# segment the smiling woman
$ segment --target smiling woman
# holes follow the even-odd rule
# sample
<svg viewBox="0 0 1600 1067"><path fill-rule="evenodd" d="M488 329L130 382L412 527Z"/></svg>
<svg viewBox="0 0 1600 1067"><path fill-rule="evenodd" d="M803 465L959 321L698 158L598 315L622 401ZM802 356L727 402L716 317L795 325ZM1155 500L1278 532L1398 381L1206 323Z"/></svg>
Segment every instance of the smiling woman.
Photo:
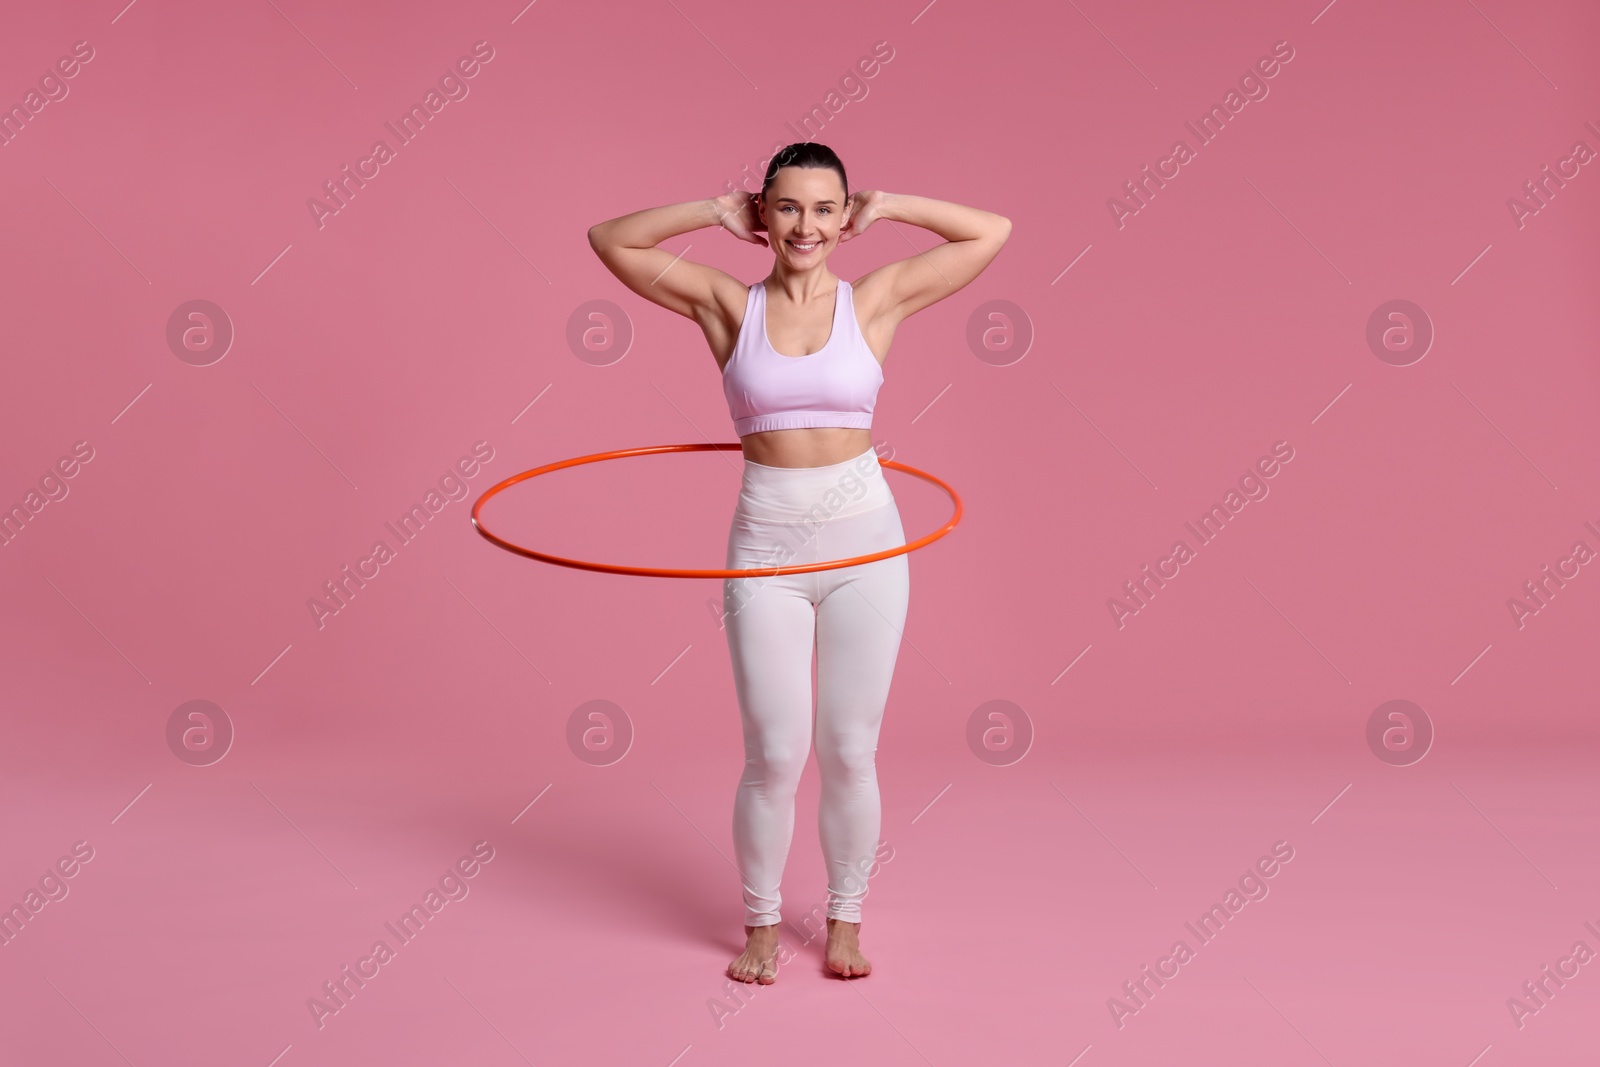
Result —
<svg viewBox="0 0 1600 1067"><path fill-rule="evenodd" d="M639 211L592 226L588 241L605 266L635 293L697 322L712 351L746 464L727 544L727 569L759 568L778 553L798 564L850 559L906 544L896 502L871 444L870 430L889 348L901 320L968 285L994 258L1009 237L1010 220L990 212L944 201L872 190L850 193L844 165L827 145L805 142L788 145L771 159L759 195L746 192ZM747 756L734 798L733 834L744 905L746 947L725 972L736 980L769 984L777 977L780 882L792 834L795 794L814 737L821 779L818 822L828 879L826 965L844 979L871 973L857 937L866 885L857 875L877 852L882 817L874 757L910 596L908 558L902 554L863 564L763 578L726 578L723 613ZM944 243L847 282L827 269L836 247L861 235L879 218L923 226L945 238ZM709 225L720 225L740 239L772 249L769 276L750 284L659 247L664 239ZM835 508L816 507L851 470L860 471L861 494ZM812 714L812 651L816 656L816 709Z"/></svg>

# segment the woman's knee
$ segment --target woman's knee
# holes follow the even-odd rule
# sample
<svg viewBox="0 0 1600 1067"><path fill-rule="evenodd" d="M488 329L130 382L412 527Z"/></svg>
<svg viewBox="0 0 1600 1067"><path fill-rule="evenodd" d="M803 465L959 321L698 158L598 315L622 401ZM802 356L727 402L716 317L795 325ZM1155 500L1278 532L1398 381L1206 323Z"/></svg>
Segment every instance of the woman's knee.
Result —
<svg viewBox="0 0 1600 1067"><path fill-rule="evenodd" d="M819 736L817 744L817 757L819 770L825 779L863 780L875 776L876 738L852 740L831 740L826 742Z"/></svg>
<svg viewBox="0 0 1600 1067"><path fill-rule="evenodd" d="M808 754L807 748L788 742L770 740L746 745L745 781L759 781L770 787L786 787L792 789L798 786Z"/></svg>

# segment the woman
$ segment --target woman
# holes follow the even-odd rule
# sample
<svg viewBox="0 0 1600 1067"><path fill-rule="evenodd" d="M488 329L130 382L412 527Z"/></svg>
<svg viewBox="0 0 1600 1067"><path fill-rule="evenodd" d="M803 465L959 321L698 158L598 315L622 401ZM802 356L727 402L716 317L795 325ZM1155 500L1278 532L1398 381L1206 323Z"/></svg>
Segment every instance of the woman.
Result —
<svg viewBox="0 0 1600 1067"><path fill-rule="evenodd" d="M788 145L770 160L760 195L743 192L639 211L590 228L590 244L607 268L634 292L699 324L717 361L745 463L726 554L726 569L821 562L858 556L905 544L898 511L870 440L871 418L890 344L901 320L966 286L994 259L1010 234L1010 220L987 211L923 197L874 191L849 192L843 164L827 146L809 142ZM909 569L904 554L866 564L776 577L727 579L724 586L724 619L744 733L746 761L735 795L733 833L745 909L746 949L728 967L729 978L771 984L777 975L779 884L792 835L795 793L813 736L810 665L815 641L817 698L814 736L821 775L819 830L828 872L826 967L844 978L871 973L859 945L860 906L879 840L880 804L875 767L876 745L908 603ZM837 245L860 235L878 218L930 228L947 243L871 271L851 285L828 271L827 259ZM774 251L772 272L755 285L657 247L662 240L711 224Z"/></svg>

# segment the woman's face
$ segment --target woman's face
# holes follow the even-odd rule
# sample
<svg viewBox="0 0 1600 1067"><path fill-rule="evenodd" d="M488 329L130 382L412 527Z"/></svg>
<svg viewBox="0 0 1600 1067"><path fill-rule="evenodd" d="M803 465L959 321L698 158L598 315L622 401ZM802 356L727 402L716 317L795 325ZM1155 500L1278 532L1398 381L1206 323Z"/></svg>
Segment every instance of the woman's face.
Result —
<svg viewBox="0 0 1600 1067"><path fill-rule="evenodd" d="M830 168L789 166L780 168L764 198L762 217L768 231L770 245L778 258L793 269L804 270L822 262L837 243L838 233L847 220L845 191L837 172Z"/></svg>

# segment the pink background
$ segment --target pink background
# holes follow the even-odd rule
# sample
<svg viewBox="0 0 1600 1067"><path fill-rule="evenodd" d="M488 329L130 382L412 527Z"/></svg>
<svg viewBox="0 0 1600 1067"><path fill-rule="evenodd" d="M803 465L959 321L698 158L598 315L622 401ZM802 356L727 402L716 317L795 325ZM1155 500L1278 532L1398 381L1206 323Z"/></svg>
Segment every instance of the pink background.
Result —
<svg viewBox="0 0 1600 1067"><path fill-rule="evenodd" d="M19 6L0 37L0 104L19 103L79 40L94 53L0 150L6 218L0 504L10 510L81 440L94 454L0 551L4 667L0 905L20 904L41 882L66 889L0 946L0 1059L31 1064L979 1063L1578 1064L1593 1058L1600 985L1589 964L1518 1026L1506 1001L1582 942L1600 952L1595 706L1600 580L1588 564L1520 627L1507 602L1582 542L1600 552L1596 275L1600 177L1591 161L1520 225L1507 202L1600 134L1594 5L1548 3L898 4L198 4ZM971 203L1013 219L1011 242L980 279L900 327L872 430L882 452L953 483L967 510L957 530L912 557L912 605L878 753L888 860L874 876L862 936L875 973L848 986L827 977L802 918L825 898L808 768L784 890L790 960L775 985L734 998L720 972L743 943L728 818L743 753L715 583L624 577L543 565L494 548L469 523L472 500L515 472L608 448L735 440L712 359L695 325L629 293L588 249L586 227L631 210L717 195L783 143L810 137L838 150L858 187ZM485 509L495 532L554 553L657 567L720 567L740 466L735 453L687 453L584 466L515 487ZM1268 888L1120 1027L1108 1003L1279 840L1295 849ZM1280 440L1294 457L1142 610L1119 626L1107 605ZM481 840L493 851L426 929L319 1026L306 1003ZM307 205L480 40L494 53L425 129L320 226ZM1367 721L1387 700L1413 701L1435 732L1424 760L1392 765L1367 744ZM1373 312L1397 298L1419 305L1435 333L1426 355L1386 362L1366 341ZM938 241L928 230L881 221L827 263L847 280ZM481 440L491 456L410 545L386 530ZM752 282L769 272L772 253L708 228L663 243ZM1282 40L1294 52L1209 145L1187 130ZM320 628L307 602L383 537L396 557ZM219 706L234 737L185 761L168 722L191 699ZM168 321L194 299L220 307L234 340L178 358ZM1196 155L1120 227L1107 203L1184 138ZM568 744L569 721L591 700L611 701L621 745L596 766ZM891 472L908 533L933 531L949 513L937 489ZM1002 324L1032 344L973 349L994 300L1020 309ZM595 300L616 304L610 348L572 346ZM974 714L1011 737L997 754L968 744ZM62 881L46 874L82 840L94 854ZM873 77L847 78L882 40Z"/></svg>

